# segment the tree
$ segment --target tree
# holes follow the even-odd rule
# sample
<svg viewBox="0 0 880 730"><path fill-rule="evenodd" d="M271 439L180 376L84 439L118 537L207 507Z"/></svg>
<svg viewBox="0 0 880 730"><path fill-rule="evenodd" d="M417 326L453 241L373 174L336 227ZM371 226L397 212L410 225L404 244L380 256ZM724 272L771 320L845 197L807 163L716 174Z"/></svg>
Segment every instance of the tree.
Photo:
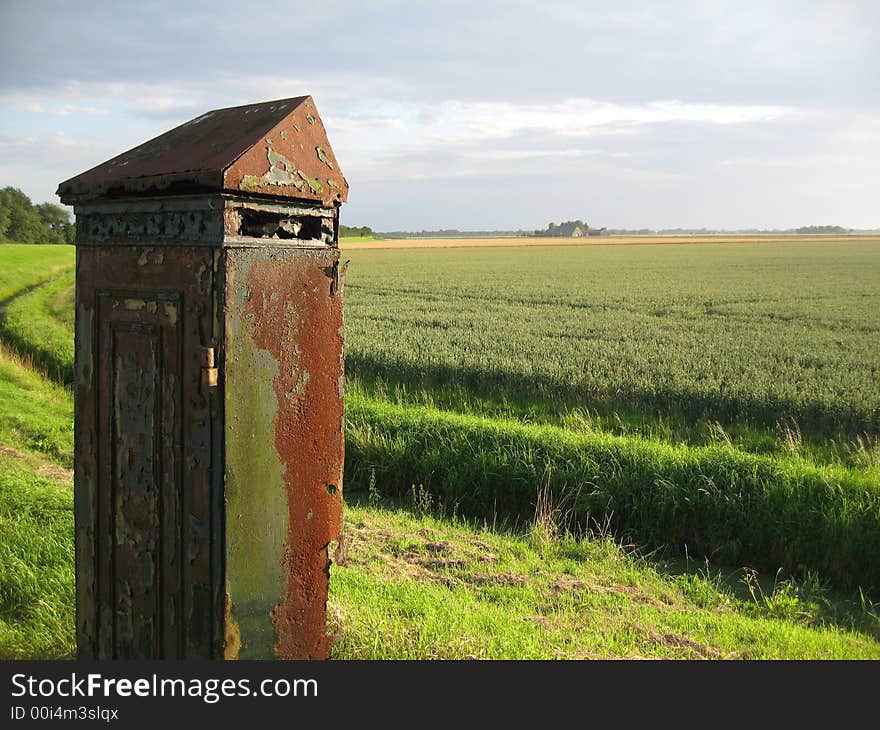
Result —
<svg viewBox="0 0 880 730"><path fill-rule="evenodd" d="M57 205L45 203L34 206L28 196L19 189L8 186L0 190L0 240L28 243L61 243L72 242L74 234L74 227L66 210Z"/></svg>
<svg viewBox="0 0 880 730"><path fill-rule="evenodd" d="M35 209L44 225L47 229L49 233L49 243L69 243L73 241L74 227L69 218L67 211L60 206L46 202L35 206Z"/></svg>
<svg viewBox="0 0 880 730"><path fill-rule="evenodd" d="M33 207L29 198L20 189L9 187L0 190L0 207L6 209L9 221L6 229L3 233L4 237L8 240L30 243L38 242L47 232L37 212Z"/></svg>
<svg viewBox="0 0 880 730"><path fill-rule="evenodd" d="M5 240L7 237L7 232L11 223L11 217L10 210L6 206L2 204L2 197L0 197L0 240ZM2 192L0 192L0 196L2 196Z"/></svg>

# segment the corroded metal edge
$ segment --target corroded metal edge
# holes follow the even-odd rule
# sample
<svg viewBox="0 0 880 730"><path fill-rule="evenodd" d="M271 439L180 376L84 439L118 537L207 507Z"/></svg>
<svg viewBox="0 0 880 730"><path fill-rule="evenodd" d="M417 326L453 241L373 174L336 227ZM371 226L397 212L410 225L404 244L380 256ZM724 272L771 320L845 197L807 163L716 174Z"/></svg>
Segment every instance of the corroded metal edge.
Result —
<svg viewBox="0 0 880 730"><path fill-rule="evenodd" d="M57 192L64 203L71 204L100 199L158 195L207 194L223 191L266 194L289 198L300 198L328 205L346 202L349 186L341 171L313 100L309 95L209 111L59 184Z"/></svg>
<svg viewBox="0 0 880 730"><path fill-rule="evenodd" d="M176 245L181 246L236 246L335 247L338 243L338 206L323 206L295 201L277 200L217 194L213 195L137 198L80 204L76 206L76 246ZM258 236L241 230L242 221L250 215L285 226L283 239L270 230ZM315 222L302 228L310 233L309 237L298 237L296 229L287 223L296 221Z"/></svg>

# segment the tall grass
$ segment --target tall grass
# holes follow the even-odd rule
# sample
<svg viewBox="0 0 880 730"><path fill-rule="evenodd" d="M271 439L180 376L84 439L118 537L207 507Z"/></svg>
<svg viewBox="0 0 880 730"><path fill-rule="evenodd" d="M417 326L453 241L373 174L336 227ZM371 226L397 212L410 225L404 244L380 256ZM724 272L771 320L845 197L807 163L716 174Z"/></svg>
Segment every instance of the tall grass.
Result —
<svg viewBox="0 0 880 730"><path fill-rule="evenodd" d="M880 589L880 471L816 466L795 458L785 460L745 453L729 445L694 447L600 434L575 433L557 427L527 424L396 405L362 398L348 398L345 471L347 489L367 489L372 479L393 496L404 496L414 485L461 514L528 523L535 513L538 489L545 484L558 504L562 501L580 526L606 518L611 531L646 546L666 546L730 565L747 565L773 572L780 568L789 574L811 570L844 587L860 586L871 594Z"/></svg>
<svg viewBox="0 0 880 730"><path fill-rule="evenodd" d="M23 462L0 454L0 582L0 659L25 658L59 658L71 656L74 651L74 562L72 493L69 487L61 486Z"/></svg>

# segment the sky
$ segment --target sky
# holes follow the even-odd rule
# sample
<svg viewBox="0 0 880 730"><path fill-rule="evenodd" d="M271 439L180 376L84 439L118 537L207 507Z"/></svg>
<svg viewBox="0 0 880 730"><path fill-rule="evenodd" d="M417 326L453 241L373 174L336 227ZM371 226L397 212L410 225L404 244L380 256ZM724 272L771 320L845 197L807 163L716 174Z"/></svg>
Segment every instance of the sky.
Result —
<svg viewBox="0 0 880 730"><path fill-rule="evenodd" d="M36 202L57 202L58 183L208 110L311 93L351 190L341 222L381 231L450 228L472 230L545 228L550 221L580 219L597 228L780 228L832 224L855 228L880 228L880 4L874 0L687 2L590 2L403 1L241 2L0 0L0 186L18 186Z"/></svg>

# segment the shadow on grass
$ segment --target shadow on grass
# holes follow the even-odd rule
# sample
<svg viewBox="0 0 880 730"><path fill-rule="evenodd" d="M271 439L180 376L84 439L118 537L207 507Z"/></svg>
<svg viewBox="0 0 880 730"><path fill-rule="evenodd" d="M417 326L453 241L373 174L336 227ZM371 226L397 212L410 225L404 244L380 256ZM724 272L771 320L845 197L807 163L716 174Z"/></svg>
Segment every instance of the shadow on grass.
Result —
<svg viewBox="0 0 880 730"><path fill-rule="evenodd" d="M419 365L403 362L387 362L362 352L349 350L346 354L346 373L360 379L367 388L380 382L416 390L455 389L479 398L509 402L527 408L538 402L557 410L587 408L607 418L626 413L635 418L663 418L688 422L717 421L730 426L745 423L772 429L782 420L793 419L812 436L830 438L880 432L880 411L865 411L843 404L830 408L819 402L797 402L791 399L747 395L702 394L682 389L669 388L653 390L596 388L580 387L576 384L564 383L534 373L524 374L492 368L458 367L435 364Z"/></svg>
<svg viewBox="0 0 880 730"><path fill-rule="evenodd" d="M30 367L38 371L56 383L68 387L72 386L74 378L74 363L65 358L61 358L55 353L39 344L27 339L5 327L2 311L0 311L0 341L14 354L26 361Z"/></svg>
<svg viewBox="0 0 880 730"><path fill-rule="evenodd" d="M0 341L16 355L27 361L29 366L39 371L58 384L69 387L73 384L75 365L72 357L64 357L43 343L30 338L8 326L7 309L12 303L25 297L70 272L66 271L59 274L55 277L46 281L41 281L17 292L12 296L0 301ZM72 342L74 335L70 330L69 337Z"/></svg>

